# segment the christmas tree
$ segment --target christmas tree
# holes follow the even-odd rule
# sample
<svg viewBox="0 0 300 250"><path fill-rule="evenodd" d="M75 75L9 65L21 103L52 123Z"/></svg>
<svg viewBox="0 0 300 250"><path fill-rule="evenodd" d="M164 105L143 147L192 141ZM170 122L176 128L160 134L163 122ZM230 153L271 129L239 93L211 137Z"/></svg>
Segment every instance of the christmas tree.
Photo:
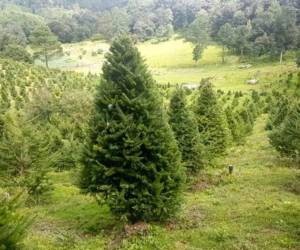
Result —
<svg viewBox="0 0 300 250"><path fill-rule="evenodd" d="M173 215L179 204L179 195L184 175L179 152L172 130L168 124L166 115L162 107L162 100L155 87L154 82L140 54L129 37L121 37L114 41L106 58L107 60L103 67L102 81L98 89L93 117L90 126L90 137L83 158L83 166L81 181L81 186L85 191L95 194L101 193L114 214L118 215L133 222L140 220L163 220Z"/></svg>
<svg viewBox="0 0 300 250"><path fill-rule="evenodd" d="M185 93L183 89L179 88L175 92L171 100L170 107L170 123L173 130L178 143L178 145L182 155L182 159L187 169L193 172L197 171L204 167L204 161L202 153L203 151L203 146L200 141L200 138L196 121L193 115L187 107Z"/></svg>
<svg viewBox="0 0 300 250"><path fill-rule="evenodd" d="M195 105L195 112L197 120L198 128L200 135L201 141L205 147L205 152L207 156L211 159L220 154L224 153L226 149L229 142L230 136L230 132L228 128L227 122L224 114L218 103L217 96L210 82L203 82L199 89L200 92Z"/></svg>
<svg viewBox="0 0 300 250"><path fill-rule="evenodd" d="M286 156L294 158L299 160L300 156L300 101L293 106L280 126L274 129L269 135L271 143L279 152Z"/></svg>

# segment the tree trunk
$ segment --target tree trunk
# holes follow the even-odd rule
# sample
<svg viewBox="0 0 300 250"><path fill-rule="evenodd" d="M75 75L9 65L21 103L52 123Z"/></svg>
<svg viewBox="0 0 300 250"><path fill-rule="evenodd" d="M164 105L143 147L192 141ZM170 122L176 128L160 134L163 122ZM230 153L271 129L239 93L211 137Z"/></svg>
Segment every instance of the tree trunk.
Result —
<svg viewBox="0 0 300 250"><path fill-rule="evenodd" d="M223 46L222 51L222 64L226 63L225 62L225 46Z"/></svg>
<svg viewBox="0 0 300 250"><path fill-rule="evenodd" d="M280 66L282 64L283 58L283 50L281 50L280 57Z"/></svg>
<svg viewBox="0 0 300 250"><path fill-rule="evenodd" d="M240 61L242 61L244 57L244 48L241 48L241 50Z"/></svg>

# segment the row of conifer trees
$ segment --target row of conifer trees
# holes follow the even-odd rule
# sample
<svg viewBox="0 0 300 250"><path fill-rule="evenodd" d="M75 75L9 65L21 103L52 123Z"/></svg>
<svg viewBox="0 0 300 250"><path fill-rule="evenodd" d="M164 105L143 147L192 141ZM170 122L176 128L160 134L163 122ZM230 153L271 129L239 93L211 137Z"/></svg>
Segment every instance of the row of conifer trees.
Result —
<svg viewBox="0 0 300 250"><path fill-rule="evenodd" d="M18 210L25 206L40 203L51 194L52 186L47 173L52 170L73 168L80 157L80 149L84 136L84 132L89 111L90 101L97 77L46 69L12 61L0 59L0 249L19 249L21 241L33 219L24 213L24 209Z"/></svg>
<svg viewBox="0 0 300 250"><path fill-rule="evenodd" d="M271 143L274 147L281 155L289 158L299 163L300 159L300 89L300 72L297 73L292 73L285 75L283 75L276 90L273 91L270 97L270 101L269 118L266 129L269 131L269 138Z"/></svg>
<svg viewBox="0 0 300 250"><path fill-rule="evenodd" d="M251 131L255 119L262 110L259 110L260 95L254 91L251 96L244 98L242 93L237 93L232 97L232 93L228 93L224 100L232 100L225 112L221 106L220 98L209 82L203 81L191 104L185 90L180 88L176 89L170 101L168 116L163 107L163 100L158 92L154 82L140 54L129 37L123 37L113 42L103 68L102 82L99 86L95 100L95 107L90 124L90 133L83 159L83 168L81 178L81 188L87 192L95 195L100 199L104 199L115 214L133 222L141 220L165 220L174 215L180 205L180 195L186 179L186 175L197 172L211 164L215 158L225 153L227 148L234 142L238 142Z"/></svg>

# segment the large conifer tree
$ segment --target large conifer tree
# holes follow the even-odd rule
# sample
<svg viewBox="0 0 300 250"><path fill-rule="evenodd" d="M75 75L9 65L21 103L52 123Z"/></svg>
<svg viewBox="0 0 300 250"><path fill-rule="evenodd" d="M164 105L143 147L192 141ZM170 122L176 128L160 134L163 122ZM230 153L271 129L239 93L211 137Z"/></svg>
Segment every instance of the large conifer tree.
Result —
<svg viewBox="0 0 300 250"><path fill-rule="evenodd" d="M200 138L198 130L197 123L190 110L188 109L184 90L180 88L175 91L172 97L170 105L170 123L173 130L178 143L178 145L182 155L182 159L184 163L186 168L190 171L195 172L199 170L204 167L204 161L202 153L203 151L203 146L200 141Z"/></svg>
<svg viewBox="0 0 300 250"><path fill-rule="evenodd" d="M95 102L95 108L93 117L91 121L91 129L90 138L83 159L84 168L82 172L81 185L86 192L97 194L102 193L113 213L128 218L132 222L139 220L162 220L172 215L178 207L179 201L178 196L183 178L179 151L174 136L168 123L166 115L162 107L162 100L155 87L154 82L140 54L129 37L122 37L114 41L106 58L107 60L103 67L102 81L99 87Z"/></svg>
<svg viewBox="0 0 300 250"><path fill-rule="evenodd" d="M196 101L195 110L201 141L205 147L206 158L212 159L216 156L220 154L224 153L228 145L230 137L230 133L226 119L224 113L220 107L218 101L217 96L210 82L203 82L199 89L200 92L197 100Z"/></svg>

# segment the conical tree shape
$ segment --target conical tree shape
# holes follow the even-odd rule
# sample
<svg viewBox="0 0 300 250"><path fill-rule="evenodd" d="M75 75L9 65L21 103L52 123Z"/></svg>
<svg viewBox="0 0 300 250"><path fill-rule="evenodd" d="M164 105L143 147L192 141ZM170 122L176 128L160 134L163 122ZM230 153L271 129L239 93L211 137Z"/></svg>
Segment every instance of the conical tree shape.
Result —
<svg viewBox="0 0 300 250"><path fill-rule="evenodd" d="M220 154L224 153L228 145L230 137L230 133L224 113L219 106L216 93L215 93L211 84L209 83L203 83L199 88L200 93L196 102L195 108L195 112L197 120L198 128L200 135L201 141L205 147L206 158L212 159Z"/></svg>
<svg viewBox="0 0 300 250"><path fill-rule="evenodd" d="M292 108L282 123L279 127L274 129L269 135L271 143L278 151L284 155L300 160L300 102L297 102Z"/></svg>
<svg viewBox="0 0 300 250"><path fill-rule="evenodd" d="M187 107L185 93L183 89L180 88L176 90L171 99L170 106L170 119L169 121L176 137L180 151L181 151L182 159L187 169L192 172L196 172L204 167L204 161L202 153L203 151L203 146L201 143L197 125L196 121L193 115Z"/></svg>
<svg viewBox="0 0 300 250"><path fill-rule="evenodd" d="M289 108L291 104L288 98L281 94L279 94L275 96L276 100L275 101L271 107L269 114L269 118L267 122L267 130L271 130L276 128L281 125L289 111Z"/></svg>
<svg viewBox="0 0 300 250"><path fill-rule="evenodd" d="M230 106L225 109L226 119L227 117L227 123L231 132L231 135L234 142L240 142L243 136L242 137L241 128L239 123L239 119L237 119L237 115L233 110L232 106Z"/></svg>
<svg viewBox="0 0 300 250"><path fill-rule="evenodd" d="M178 197L183 179L183 174L180 155L175 139L162 106L162 100L157 92L152 78L140 54L129 37L123 37L114 41L106 58L107 60L103 67L102 83L99 87L95 105L95 109L91 124L91 132L89 142L83 160L84 167L82 172L81 187L89 193L102 193L111 209L115 214L125 217L131 221L144 220L162 220L172 216L178 207L179 203Z"/></svg>

